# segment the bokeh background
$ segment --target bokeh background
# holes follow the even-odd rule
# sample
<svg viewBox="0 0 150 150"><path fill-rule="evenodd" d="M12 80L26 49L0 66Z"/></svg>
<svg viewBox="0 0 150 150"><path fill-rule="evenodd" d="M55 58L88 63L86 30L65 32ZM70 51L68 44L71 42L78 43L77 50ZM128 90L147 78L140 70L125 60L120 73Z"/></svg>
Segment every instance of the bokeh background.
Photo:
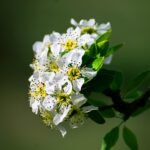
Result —
<svg viewBox="0 0 150 150"><path fill-rule="evenodd" d="M82 0L1 0L0 9L0 39L0 104L0 149L3 150L98 150L103 136L108 131L113 127L118 124L118 120L112 119L108 120L107 125L98 125L89 120L86 124L79 129L74 130L68 129L68 133L64 140L57 131L52 131L44 125L42 124L40 119L32 113L28 103L28 79L32 72L29 66L33 59L32 44L37 40L42 40L44 35L53 31L64 32L69 25L70 18L74 18L78 20L83 19L95 18L99 23L110 21L113 29L112 44L124 42L125 46L120 51L115 54L111 65L106 67L113 69L122 71L125 77L125 81L124 86L128 85L132 78L140 72L150 68L150 8L150 1L146 0ZM150 117L149 119L150 111L147 111L138 117L130 119L127 124L135 133L139 142L139 146L140 150L150 150ZM121 138L113 150L128 150Z"/></svg>

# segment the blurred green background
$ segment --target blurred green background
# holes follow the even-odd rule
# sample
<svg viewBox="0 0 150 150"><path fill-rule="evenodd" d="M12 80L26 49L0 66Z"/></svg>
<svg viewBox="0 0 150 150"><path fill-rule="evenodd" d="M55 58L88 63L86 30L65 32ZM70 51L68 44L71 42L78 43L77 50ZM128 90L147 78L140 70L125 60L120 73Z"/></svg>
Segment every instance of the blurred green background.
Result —
<svg viewBox="0 0 150 150"><path fill-rule="evenodd" d="M68 133L64 140L57 131L52 131L44 125L42 124L40 119L32 113L28 103L28 79L32 72L29 66L33 59L32 44L38 40L42 40L44 34L52 32L54 30L60 32L65 32L66 28L69 27L69 22L72 17L78 20L83 19L95 18L100 23L110 21L113 29L112 44L124 42L125 46L120 51L115 54L111 65L107 67L113 69L122 71L125 76L125 86L130 82L135 75L140 72L150 68L150 48L149 44L150 26L150 1L146 0L82 0L1 0L0 11L1 38L0 51L0 80L0 94L0 149L3 150L98 150L103 136L108 131L118 123L118 120L112 119L108 120L107 125L97 125L89 120L86 124L79 129L74 130L68 129ZM149 120L150 111L147 111L138 117L131 119L126 124L136 133L139 143L140 150L150 150L150 139L150 118ZM117 145L112 150L129 150L120 138Z"/></svg>

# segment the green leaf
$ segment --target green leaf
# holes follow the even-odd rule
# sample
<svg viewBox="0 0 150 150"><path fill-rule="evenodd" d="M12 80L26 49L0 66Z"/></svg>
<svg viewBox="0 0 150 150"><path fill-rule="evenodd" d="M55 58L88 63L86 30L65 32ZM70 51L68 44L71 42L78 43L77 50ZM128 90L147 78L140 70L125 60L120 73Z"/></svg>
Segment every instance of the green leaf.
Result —
<svg viewBox="0 0 150 150"><path fill-rule="evenodd" d="M136 136L134 134L129 128L125 127L123 129L123 138L125 142L131 150L138 150L138 146Z"/></svg>
<svg viewBox="0 0 150 150"><path fill-rule="evenodd" d="M92 64L92 68L97 71L98 70L102 67L104 61L104 57L100 57L96 59L95 59Z"/></svg>
<svg viewBox="0 0 150 150"><path fill-rule="evenodd" d="M107 118L111 118L115 117L115 113L113 109L111 108L106 110L101 110L101 113L103 117Z"/></svg>
<svg viewBox="0 0 150 150"><path fill-rule="evenodd" d="M119 127L118 126L114 128L112 130L106 134L102 142L101 149L99 150L109 150L116 144L119 137Z"/></svg>
<svg viewBox="0 0 150 150"><path fill-rule="evenodd" d="M101 48L104 48L106 44L107 42L108 44L108 40L104 40L102 41L97 43L97 46Z"/></svg>
<svg viewBox="0 0 150 150"><path fill-rule="evenodd" d="M112 32L111 28L110 30L109 30L100 36L96 41L96 43L98 43L105 40L109 40L110 36Z"/></svg>
<svg viewBox="0 0 150 150"><path fill-rule="evenodd" d="M131 83L127 89L127 91L126 95L129 95L133 93L141 86L142 86L142 85L147 78L150 77L150 70L146 70L148 71L145 71L138 75Z"/></svg>
<svg viewBox="0 0 150 150"><path fill-rule="evenodd" d="M97 44L97 48L98 54L99 52L101 56L104 56L108 53L109 49L109 41L107 40L103 40L105 41L102 41L98 43Z"/></svg>
<svg viewBox="0 0 150 150"><path fill-rule="evenodd" d="M131 102L136 99L142 96L143 92L141 91L134 91L130 93L129 91L128 95L127 93L124 98L129 102Z"/></svg>
<svg viewBox="0 0 150 150"><path fill-rule="evenodd" d="M93 43L89 49L89 55L90 55L94 58L96 58L96 56L98 53L97 47L96 43Z"/></svg>
<svg viewBox="0 0 150 150"><path fill-rule="evenodd" d="M93 120L95 122L99 124L104 124L105 122L104 118L102 116L98 110L95 110L88 113L89 118Z"/></svg>

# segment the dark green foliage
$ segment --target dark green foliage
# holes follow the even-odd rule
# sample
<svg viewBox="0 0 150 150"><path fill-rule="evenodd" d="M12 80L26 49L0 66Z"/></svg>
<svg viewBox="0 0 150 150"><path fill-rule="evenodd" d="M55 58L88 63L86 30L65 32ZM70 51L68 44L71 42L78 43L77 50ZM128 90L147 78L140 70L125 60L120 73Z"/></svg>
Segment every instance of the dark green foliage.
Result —
<svg viewBox="0 0 150 150"><path fill-rule="evenodd" d="M89 83L85 84L85 88L83 87L84 90L89 92L101 92L107 89L112 88L110 89L115 90L120 89L123 80L122 79L122 74L120 72L116 71L109 70L103 69L101 69L98 73L96 77L91 81Z"/></svg>
<svg viewBox="0 0 150 150"><path fill-rule="evenodd" d="M101 124L105 123L105 121L103 117L102 116L99 111L95 110L88 113L89 118L93 120L95 122L99 124Z"/></svg>
<svg viewBox="0 0 150 150"><path fill-rule="evenodd" d="M137 116L141 114L149 109L150 109L150 103L146 102L148 103L144 106L140 108L135 112L131 115L134 117Z"/></svg>
<svg viewBox="0 0 150 150"><path fill-rule="evenodd" d="M123 129L123 138L125 142L128 146L130 149L131 150L138 150L138 146L136 136L134 134L129 128L125 127Z"/></svg>
<svg viewBox="0 0 150 150"><path fill-rule="evenodd" d="M116 143L119 137L119 127L118 126L114 128L112 130L106 134L103 140L100 150L110 150Z"/></svg>

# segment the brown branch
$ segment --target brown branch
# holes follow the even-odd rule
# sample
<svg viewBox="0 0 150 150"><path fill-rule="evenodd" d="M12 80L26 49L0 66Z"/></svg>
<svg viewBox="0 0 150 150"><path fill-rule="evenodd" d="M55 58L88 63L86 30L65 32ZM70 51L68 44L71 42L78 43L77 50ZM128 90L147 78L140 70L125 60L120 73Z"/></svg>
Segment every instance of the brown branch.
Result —
<svg viewBox="0 0 150 150"><path fill-rule="evenodd" d="M130 116L140 108L145 106L146 105L148 100L150 97L150 89L147 90L140 98L136 99L132 102L131 103L125 102L121 96L120 91L121 90L113 91L110 89L108 89L103 92L103 94L104 94L112 99L113 105L106 106L100 107L99 108L100 111L108 109L113 108L117 111L123 114L124 114L124 116L123 120L127 120Z"/></svg>

